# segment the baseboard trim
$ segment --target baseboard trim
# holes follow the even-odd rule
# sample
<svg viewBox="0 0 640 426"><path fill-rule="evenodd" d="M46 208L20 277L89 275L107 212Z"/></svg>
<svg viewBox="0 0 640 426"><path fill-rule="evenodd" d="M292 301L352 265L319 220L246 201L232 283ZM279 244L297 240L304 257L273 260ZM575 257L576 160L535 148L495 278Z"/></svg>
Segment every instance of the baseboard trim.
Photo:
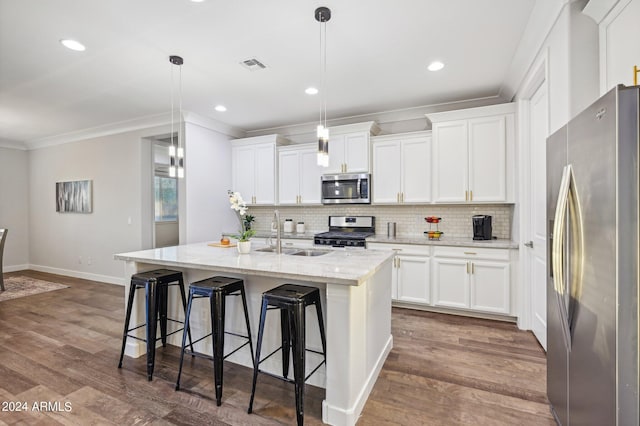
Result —
<svg viewBox="0 0 640 426"><path fill-rule="evenodd" d="M115 277L104 275L71 270L51 267L42 265L36 265L32 264L23 269L30 269L38 271L78 278L124 286L125 285L123 277Z"/></svg>
<svg viewBox="0 0 640 426"><path fill-rule="evenodd" d="M7 273L9 272L13 272L30 269L30 265L28 264L23 264L21 265L15 265L7 266L3 267L3 272Z"/></svg>

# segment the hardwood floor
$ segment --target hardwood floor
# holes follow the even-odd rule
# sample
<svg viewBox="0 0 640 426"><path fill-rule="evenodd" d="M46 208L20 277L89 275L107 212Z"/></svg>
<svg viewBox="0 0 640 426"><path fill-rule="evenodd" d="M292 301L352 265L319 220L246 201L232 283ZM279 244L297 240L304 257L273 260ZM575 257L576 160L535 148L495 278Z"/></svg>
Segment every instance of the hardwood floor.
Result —
<svg viewBox="0 0 640 426"><path fill-rule="evenodd" d="M4 275L22 275L67 284L69 288L0 303L0 409L14 409L0 412L0 424L50 425L55 424L254 425L295 423L293 386L264 375L260 377L253 414L246 413L251 383L251 369L225 362L223 404L218 408L215 403L212 365L205 359L186 360L180 392L174 391L179 351L173 346L158 349L153 382L146 381L145 357L134 359L126 357L122 369L117 369L124 313L124 287L32 271L21 271ZM520 331L512 324L394 308L392 319L394 346L359 420L358 425L452 425L463 424L486 425L554 425L546 399L546 358L531 333ZM324 389L306 386L305 425L321 424L321 404L324 397ZM16 411L11 402L27 402L28 411ZM48 409L33 411L33 403L50 402Z"/></svg>

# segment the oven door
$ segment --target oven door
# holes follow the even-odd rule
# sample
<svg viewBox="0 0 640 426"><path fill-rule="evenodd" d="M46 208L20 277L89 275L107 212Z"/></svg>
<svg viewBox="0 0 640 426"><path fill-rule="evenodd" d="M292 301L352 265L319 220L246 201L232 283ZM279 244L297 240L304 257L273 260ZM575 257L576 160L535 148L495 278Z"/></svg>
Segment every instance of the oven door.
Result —
<svg viewBox="0 0 640 426"><path fill-rule="evenodd" d="M322 202L324 204L355 203L364 204L370 203L369 190L369 174L336 174L332 175L325 175L321 176Z"/></svg>

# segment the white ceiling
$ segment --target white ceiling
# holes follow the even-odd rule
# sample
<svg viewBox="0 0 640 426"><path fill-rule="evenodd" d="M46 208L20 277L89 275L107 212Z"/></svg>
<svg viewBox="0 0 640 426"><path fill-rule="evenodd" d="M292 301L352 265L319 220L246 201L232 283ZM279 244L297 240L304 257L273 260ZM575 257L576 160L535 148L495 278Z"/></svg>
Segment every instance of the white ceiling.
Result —
<svg viewBox="0 0 640 426"><path fill-rule="evenodd" d="M333 15L327 26L328 118L343 117L484 97L511 97L502 88L536 0L313 0L205 0L202 4L184 0L0 0L0 139L27 142L119 122L167 113L170 108L171 66L167 58L174 53L183 57L183 108L246 131L316 121L321 97L305 95L304 88L320 83L319 25L313 17L316 6L329 6ZM74 38L87 46L86 52L73 52L59 44L59 39ZM238 63L253 56L268 66L265 70L251 72ZM431 73L425 68L435 58L447 64L442 71ZM212 108L223 103L229 110L221 114Z"/></svg>

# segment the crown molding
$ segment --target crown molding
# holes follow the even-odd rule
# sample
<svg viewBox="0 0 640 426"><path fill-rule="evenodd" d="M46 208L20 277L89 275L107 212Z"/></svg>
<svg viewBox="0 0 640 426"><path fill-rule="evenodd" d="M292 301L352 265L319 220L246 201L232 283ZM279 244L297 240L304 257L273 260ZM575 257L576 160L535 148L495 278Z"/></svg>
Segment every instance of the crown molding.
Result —
<svg viewBox="0 0 640 426"><path fill-rule="evenodd" d="M621 2L621 0L589 0L582 12L583 13L591 18L599 25L620 2L622 7L626 6L632 0L625 0ZM622 9L619 6L617 9L618 10Z"/></svg>
<svg viewBox="0 0 640 426"><path fill-rule="evenodd" d="M147 129L153 127L158 127L170 124L170 113L164 113L158 115L150 116L113 123L107 125L65 133L60 135L26 141L25 143L28 149L37 149L85 140L117 134Z"/></svg>
<svg viewBox="0 0 640 426"><path fill-rule="evenodd" d="M519 43L503 84L500 89L499 96L508 101L513 100L514 96L521 85L533 63L540 53L544 43L555 25L563 10L570 2L569 0L537 0L534 5L531 14Z"/></svg>
<svg viewBox="0 0 640 426"><path fill-rule="evenodd" d="M223 134L237 138L243 138L247 135L245 131L208 117L203 116L193 112L187 111L183 111L183 120L188 123L194 124L207 129L216 131Z"/></svg>
<svg viewBox="0 0 640 426"><path fill-rule="evenodd" d="M19 150L28 150L27 146L23 142L5 139L0 139L0 148L5 148Z"/></svg>

